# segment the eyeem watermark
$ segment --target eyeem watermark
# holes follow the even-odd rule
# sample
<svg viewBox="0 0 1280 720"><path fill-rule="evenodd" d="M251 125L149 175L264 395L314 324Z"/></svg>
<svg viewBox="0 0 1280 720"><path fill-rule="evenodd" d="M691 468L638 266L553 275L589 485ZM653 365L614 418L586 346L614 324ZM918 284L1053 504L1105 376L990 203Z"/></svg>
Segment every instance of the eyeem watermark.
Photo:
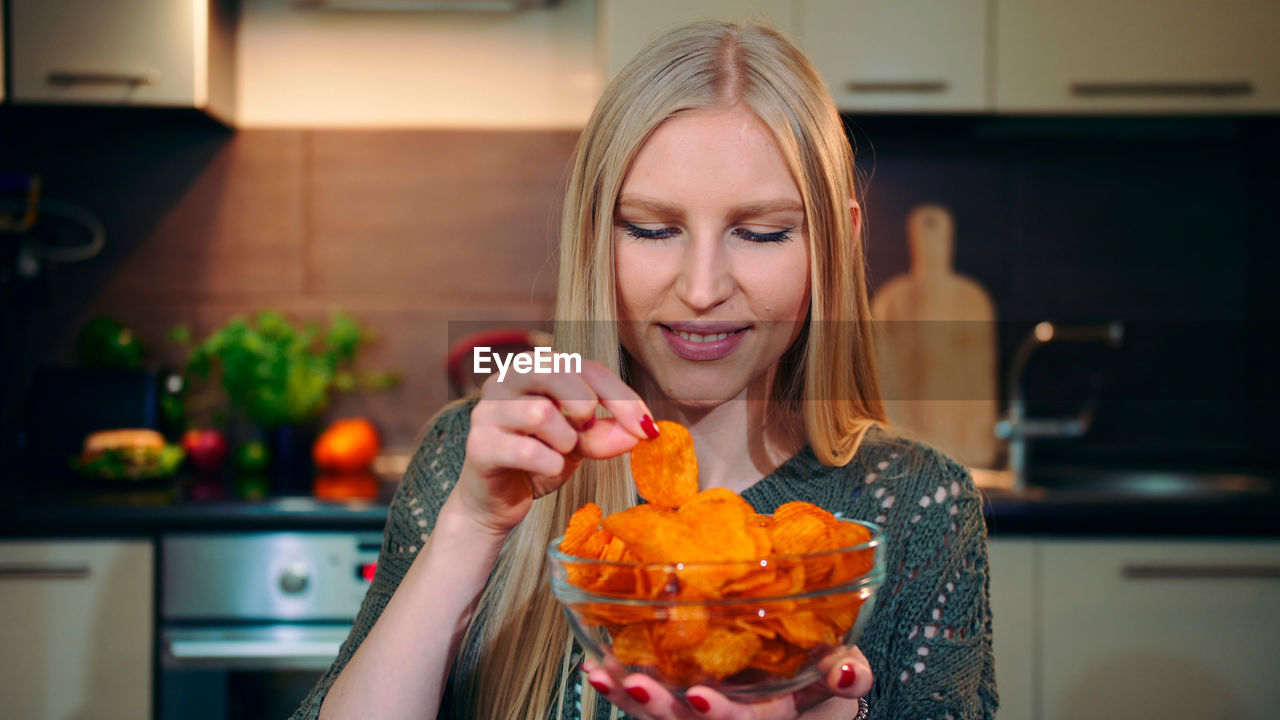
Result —
<svg viewBox="0 0 1280 720"><path fill-rule="evenodd" d="M564 372L573 372L580 373L582 369L582 359L579 353L556 353L549 347L535 347L530 352L501 354L493 353L491 347L479 346L473 350L473 372L478 375L489 374L492 370L488 362L493 361L498 373L497 382L502 382L510 369L519 374L546 374Z"/></svg>

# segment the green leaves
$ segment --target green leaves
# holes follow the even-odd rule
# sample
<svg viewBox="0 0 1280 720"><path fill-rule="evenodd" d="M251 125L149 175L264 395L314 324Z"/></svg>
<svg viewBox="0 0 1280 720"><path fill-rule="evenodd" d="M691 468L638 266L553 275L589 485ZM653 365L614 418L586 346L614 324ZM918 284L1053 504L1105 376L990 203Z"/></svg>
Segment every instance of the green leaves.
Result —
<svg viewBox="0 0 1280 720"><path fill-rule="evenodd" d="M264 310L251 322L238 316L190 350L187 371L204 379L220 370L222 384L232 405L242 409L249 418L267 427L301 423L315 419L328 407L331 390L380 389L395 383L395 376L388 373L367 373L368 380L352 369L358 349L371 338L371 333L347 315L335 313L324 333L314 322L298 329L279 313ZM190 341L190 330L180 326L169 333L171 339L183 344Z"/></svg>

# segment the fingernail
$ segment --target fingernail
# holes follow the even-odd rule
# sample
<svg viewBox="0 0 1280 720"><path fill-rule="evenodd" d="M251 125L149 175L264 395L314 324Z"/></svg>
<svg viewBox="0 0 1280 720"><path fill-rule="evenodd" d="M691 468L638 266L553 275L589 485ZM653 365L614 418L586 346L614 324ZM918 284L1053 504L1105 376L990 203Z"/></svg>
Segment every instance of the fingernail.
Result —
<svg viewBox="0 0 1280 720"><path fill-rule="evenodd" d="M848 664L841 665L841 671L838 686L841 688L847 688L852 686L856 678L855 670Z"/></svg>
<svg viewBox="0 0 1280 720"><path fill-rule="evenodd" d="M588 430L593 427L597 419L594 415L587 420L587 421L583 423L581 430L582 432L586 432Z"/></svg>
<svg viewBox="0 0 1280 720"><path fill-rule="evenodd" d="M656 439L659 435L659 431L651 417L647 414L643 416L641 423L641 428L649 439Z"/></svg>
<svg viewBox="0 0 1280 720"><path fill-rule="evenodd" d="M604 683L598 680L592 679L589 682L596 691L601 694L607 694L608 688Z"/></svg>
<svg viewBox="0 0 1280 720"><path fill-rule="evenodd" d="M649 700L649 694L643 687L638 686L626 688L628 693L638 702L645 705Z"/></svg>
<svg viewBox="0 0 1280 720"><path fill-rule="evenodd" d="M693 708L699 712L704 713L708 712L710 709L710 703L704 698L700 696L687 696L688 701Z"/></svg>

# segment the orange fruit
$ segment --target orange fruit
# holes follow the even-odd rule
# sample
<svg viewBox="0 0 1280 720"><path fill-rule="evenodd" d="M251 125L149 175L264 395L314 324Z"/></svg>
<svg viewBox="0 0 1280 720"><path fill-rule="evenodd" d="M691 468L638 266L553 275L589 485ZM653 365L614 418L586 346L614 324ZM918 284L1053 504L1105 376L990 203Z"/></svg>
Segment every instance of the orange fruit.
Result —
<svg viewBox="0 0 1280 720"><path fill-rule="evenodd" d="M380 437L376 429L370 421L364 418L348 418L335 421L317 439L313 447L313 458L318 468L326 471L355 473L368 469L380 451L381 446Z"/></svg>

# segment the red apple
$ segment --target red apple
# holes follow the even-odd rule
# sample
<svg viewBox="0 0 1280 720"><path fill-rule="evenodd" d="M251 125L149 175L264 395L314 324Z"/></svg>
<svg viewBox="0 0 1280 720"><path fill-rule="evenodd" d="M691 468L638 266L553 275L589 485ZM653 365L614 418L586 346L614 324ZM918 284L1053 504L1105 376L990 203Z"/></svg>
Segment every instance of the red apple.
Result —
<svg viewBox="0 0 1280 720"><path fill-rule="evenodd" d="M193 467L206 472L212 472L220 469L229 449L225 436L219 430L203 429L193 429L185 432L181 438L181 445Z"/></svg>

